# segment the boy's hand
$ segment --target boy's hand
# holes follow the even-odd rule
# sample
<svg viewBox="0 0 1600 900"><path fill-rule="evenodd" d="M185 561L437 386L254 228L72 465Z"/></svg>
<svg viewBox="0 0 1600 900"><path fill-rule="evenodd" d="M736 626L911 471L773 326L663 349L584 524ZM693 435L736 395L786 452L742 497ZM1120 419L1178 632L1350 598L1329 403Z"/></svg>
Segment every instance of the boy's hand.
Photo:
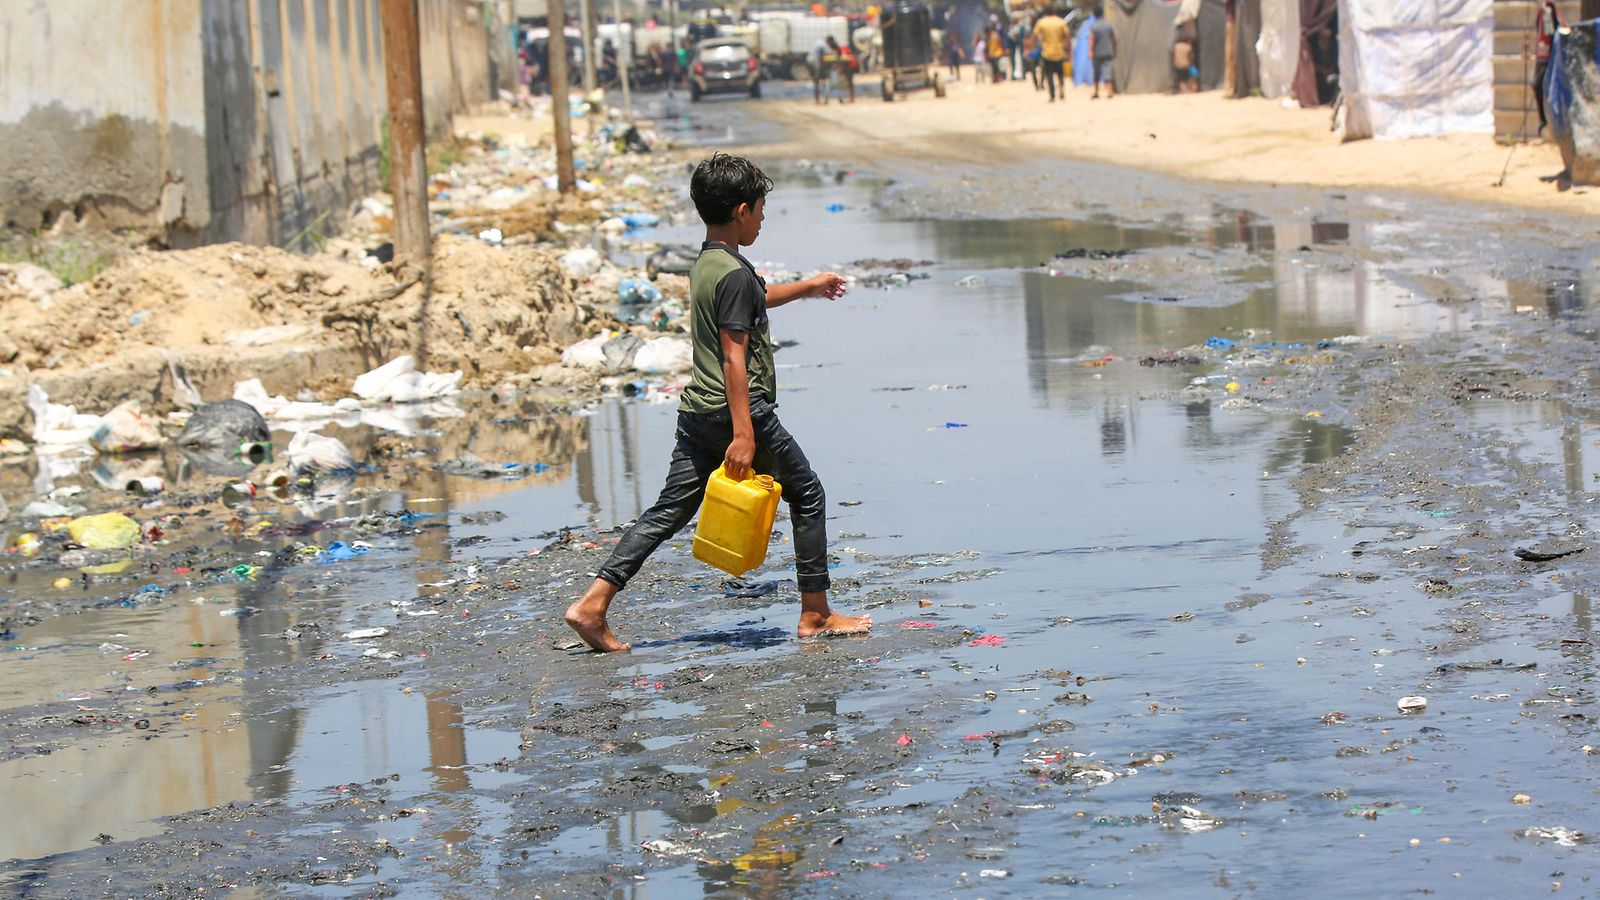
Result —
<svg viewBox="0 0 1600 900"><path fill-rule="evenodd" d="M833 272L823 272L808 280L805 296L810 297L820 297L832 300L839 299L846 291L848 282L840 275Z"/></svg>
<svg viewBox="0 0 1600 900"><path fill-rule="evenodd" d="M755 451L755 442L752 436L736 435L726 450L724 464L725 473L735 481L744 481L749 475Z"/></svg>

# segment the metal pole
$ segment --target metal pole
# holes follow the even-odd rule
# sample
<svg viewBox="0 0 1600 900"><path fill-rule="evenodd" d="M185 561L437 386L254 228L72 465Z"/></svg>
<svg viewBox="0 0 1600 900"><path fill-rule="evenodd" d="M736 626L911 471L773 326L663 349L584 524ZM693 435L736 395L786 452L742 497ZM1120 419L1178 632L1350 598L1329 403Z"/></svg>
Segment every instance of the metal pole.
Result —
<svg viewBox="0 0 1600 900"><path fill-rule="evenodd" d="M573 158L569 104L569 79L567 45L565 31L566 20L563 0L551 0L549 7L548 61L554 126L554 138L557 168L558 190L565 195L576 191L576 182Z"/></svg>
<svg viewBox="0 0 1600 900"><path fill-rule="evenodd" d="M426 272L431 270L431 236L426 188L425 134L416 0L380 0L380 11L388 111L390 123L392 184L394 203L394 246L396 255Z"/></svg>
<svg viewBox="0 0 1600 900"><path fill-rule="evenodd" d="M583 89L586 95L598 87L597 66L596 18L593 0L580 0L580 28L583 45Z"/></svg>
<svg viewBox="0 0 1600 900"><path fill-rule="evenodd" d="M613 13L616 24L618 55L620 62L620 73L626 119L631 125L634 119L629 74L634 47L633 42L634 35L630 32L625 48L623 44L623 29L620 0L612 0Z"/></svg>

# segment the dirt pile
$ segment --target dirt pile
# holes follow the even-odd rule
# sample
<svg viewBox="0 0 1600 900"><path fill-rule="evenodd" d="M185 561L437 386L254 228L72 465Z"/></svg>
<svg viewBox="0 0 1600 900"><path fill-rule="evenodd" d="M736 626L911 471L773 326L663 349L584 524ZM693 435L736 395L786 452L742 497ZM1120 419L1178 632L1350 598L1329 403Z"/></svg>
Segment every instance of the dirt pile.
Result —
<svg viewBox="0 0 1600 900"><path fill-rule="evenodd" d="M154 411L172 407L175 391L167 372L169 359L177 359L207 399L230 395L233 381L258 376L273 393L347 392L350 377L402 353L413 353L431 370L463 369L467 386L487 386L557 360L562 347L612 320L580 303L573 280L559 267L557 249L546 245L498 247L473 239L445 235L436 238L434 275L426 284L412 271L362 261L362 251L351 246L307 258L270 247L224 244L188 250L133 253L88 282L35 297L18 290L0 293L0 314L8 322L0 358L0 433L21 437L29 423L19 404L30 383L39 382L56 400L102 410L126 399L137 399Z"/></svg>

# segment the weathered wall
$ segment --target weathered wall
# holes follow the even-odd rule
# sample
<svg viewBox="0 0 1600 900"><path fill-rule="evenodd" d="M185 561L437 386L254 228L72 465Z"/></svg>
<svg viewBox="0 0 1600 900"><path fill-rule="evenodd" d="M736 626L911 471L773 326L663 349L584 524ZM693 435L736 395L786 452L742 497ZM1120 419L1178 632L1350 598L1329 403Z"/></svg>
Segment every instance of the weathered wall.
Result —
<svg viewBox="0 0 1600 900"><path fill-rule="evenodd" d="M219 239L284 244L309 227L325 233L336 230L352 200L382 188L378 181L386 104L377 0L6 0L0 7L0 159L8 163L0 179L0 216L8 226L48 228L65 212L93 226L136 227L178 246ZM446 128L451 113L492 98L489 23L482 0L418 0L423 54L424 105L430 133Z"/></svg>
<svg viewBox="0 0 1600 900"><path fill-rule="evenodd" d="M62 215L105 226L147 225L190 239L209 222L205 139L206 115L199 42L200 17L198 0L32 0L9 0L0 15L0 217L5 224L29 228L51 227Z"/></svg>

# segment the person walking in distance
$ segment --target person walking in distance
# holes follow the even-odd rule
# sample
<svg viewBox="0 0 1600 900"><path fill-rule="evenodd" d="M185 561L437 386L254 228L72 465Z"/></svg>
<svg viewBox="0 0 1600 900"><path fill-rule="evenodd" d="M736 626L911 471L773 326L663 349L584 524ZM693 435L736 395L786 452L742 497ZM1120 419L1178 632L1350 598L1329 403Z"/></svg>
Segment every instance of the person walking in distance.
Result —
<svg viewBox="0 0 1600 900"><path fill-rule="evenodd" d="M1034 25L1033 36L1038 43L1040 58L1038 65L1049 94L1049 102L1055 102L1059 93L1062 100L1066 99L1065 84L1065 66L1071 34L1067 24L1054 7Z"/></svg>
<svg viewBox="0 0 1600 900"><path fill-rule="evenodd" d="M1553 37L1556 31L1562 24L1559 12L1553 0L1543 0L1539 8L1535 22L1535 63L1532 87L1539 117L1539 131L1541 135L1547 124L1547 115L1545 101L1545 81L1552 49Z"/></svg>
<svg viewBox="0 0 1600 900"><path fill-rule="evenodd" d="M1091 56L1094 72L1094 92L1092 99L1099 98L1101 85L1105 86L1108 99L1114 95L1112 64L1116 54L1116 33L1110 22L1105 18L1103 6L1098 4L1095 9L1095 20L1091 28Z"/></svg>
<svg viewBox="0 0 1600 900"><path fill-rule="evenodd" d="M665 483L655 504L624 534L584 595L567 609L564 621L593 649L604 652L630 650L610 629L606 615L613 599L661 544L688 524L703 501L709 476L720 466L737 482L757 471L773 475L783 487L782 498L790 507L800 605L798 637L865 633L871 629L871 616L846 616L832 611L826 595L830 587L823 485L798 444L777 418L776 370L767 314L770 309L806 298L836 299L846 291L845 279L826 271L803 281L768 286L739 251L759 238L772 181L749 159L717 153L697 165L690 179L690 196L706 227L705 240L690 273L690 335L693 348L693 371L680 399L675 444Z"/></svg>

